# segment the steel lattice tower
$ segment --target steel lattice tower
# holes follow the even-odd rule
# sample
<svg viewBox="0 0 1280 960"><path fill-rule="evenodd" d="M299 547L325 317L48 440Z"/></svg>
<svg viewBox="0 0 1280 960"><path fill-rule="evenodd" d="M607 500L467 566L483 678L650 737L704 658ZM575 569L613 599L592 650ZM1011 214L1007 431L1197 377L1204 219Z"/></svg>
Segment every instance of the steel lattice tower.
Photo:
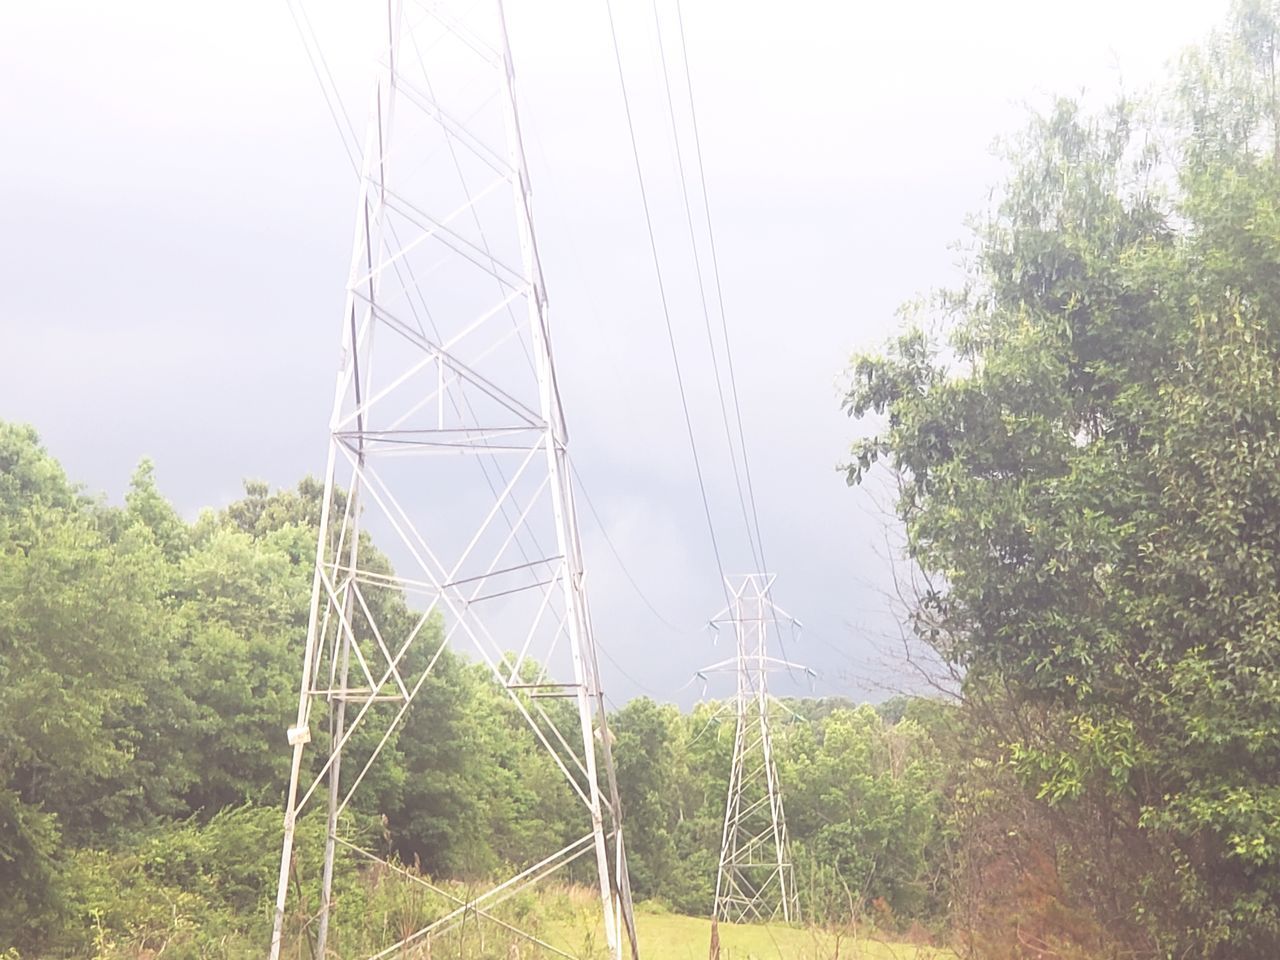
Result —
<svg viewBox="0 0 1280 960"><path fill-rule="evenodd" d="M769 629L777 629L780 617L794 624L794 620L771 601L770 592L775 577L767 573L725 578L732 605L713 620L712 625L729 624L733 628L736 646L735 656L705 669L702 673L731 671L736 674L735 738L717 878L713 916L720 921L798 921L799 912L784 811L770 728L771 698L767 690L767 672L779 668L806 670L798 665L767 655Z"/></svg>
<svg viewBox="0 0 1280 960"><path fill-rule="evenodd" d="M547 300L532 223L531 193L522 142L502 0L433 3L391 0L386 11L385 41L364 144L352 257L341 327L342 356L333 399L325 488L296 719L288 734L292 757L270 958L278 959L286 932L296 824L301 816L327 817L321 902L304 935L316 938L313 956L324 957L329 934L335 856L365 857L449 899L452 907L373 956L414 950L465 919L486 919L514 931L491 913L505 898L579 858L594 858L609 955L637 954L618 796L592 630L566 450L567 434L549 339ZM564 776L582 812L583 836L466 903L342 836L341 817L447 646L463 645L482 659ZM412 624L378 622L379 591L409 599ZM548 697L569 698L573 722L562 730L545 705ZM372 535L405 572L392 573L362 546ZM344 751L358 730L361 750L344 763ZM306 752L315 735L319 757Z"/></svg>

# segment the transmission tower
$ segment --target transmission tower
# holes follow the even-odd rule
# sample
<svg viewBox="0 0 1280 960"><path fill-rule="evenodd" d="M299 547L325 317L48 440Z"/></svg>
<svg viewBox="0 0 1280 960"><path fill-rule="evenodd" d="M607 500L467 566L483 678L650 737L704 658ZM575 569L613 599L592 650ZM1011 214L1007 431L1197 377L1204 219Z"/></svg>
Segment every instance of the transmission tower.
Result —
<svg viewBox="0 0 1280 960"><path fill-rule="evenodd" d="M704 669L701 674L732 671L736 676L735 737L713 911L715 919L730 922L783 920L789 922L800 919L784 811L770 728L770 712L774 702L767 691L767 672L781 668L812 674L807 668L767 655L769 631L779 629L779 619L797 622L773 603L770 594L775 577L768 573L725 578L731 605L711 622L716 627L725 623L733 627L736 649L733 657Z"/></svg>
<svg viewBox="0 0 1280 960"><path fill-rule="evenodd" d="M342 353L333 402L323 505L295 723L287 730L292 756L270 958L278 960L284 940L307 938L313 958L344 951L334 920L333 876L337 856L363 859L433 892L437 909L373 957L430 955L431 941L462 922L490 921L538 948L569 956L493 913L504 900L574 861L594 862L609 955L638 957L618 796L592 629L566 449L567 435L549 338L547 301L533 228L531 194L518 117L512 62L501 0L429 3L389 0L382 52L363 150L351 264L341 325ZM346 835L344 814L446 649L466 645L487 667L563 775L582 814L582 836L466 901ZM326 818L321 899L293 910L296 825L304 817ZM368 548L372 537L396 563L396 574ZM381 615L400 596L410 604L407 616ZM571 707L557 710L546 698L566 698Z"/></svg>

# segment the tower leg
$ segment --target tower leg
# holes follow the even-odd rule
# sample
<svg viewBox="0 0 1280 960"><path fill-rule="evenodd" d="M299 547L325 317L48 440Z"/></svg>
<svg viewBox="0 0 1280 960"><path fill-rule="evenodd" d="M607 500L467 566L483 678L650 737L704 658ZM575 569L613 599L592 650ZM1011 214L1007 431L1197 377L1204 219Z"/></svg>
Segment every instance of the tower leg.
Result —
<svg viewBox="0 0 1280 960"><path fill-rule="evenodd" d="M501 0L417 3L400 22L399 0L388 0L387 39L365 143L343 331L343 355L330 424L330 450L297 722L289 737L293 750L271 959L281 955L297 821L309 801L318 805L322 777L328 802L320 910L317 916L318 960L338 941L332 891L337 861L352 844L338 835L339 817L446 648L468 639L585 807L590 826L584 836L466 902L434 889L458 905L373 955L382 959L436 941L450 928L479 918L547 946L510 925L495 908L524 886L594 852L605 937L612 960L622 960L624 939L638 957L619 799L584 586L585 575L569 477L567 435L549 342L546 298L533 230L529 180L520 134L512 65ZM310 706L323 696L328 704L330 748L323 768L303 762ZM419 600L417 625L367 606L368 589L398 590ZM518 662L560 663L572 657L573 682L521 682ZM553 688L533 695L575 697L578 717L565 713L562 731L544 710L529 710L529 687ZM385 729L369 757L344 765L341 751L357 728L371 723ZM337 461L353 470L346 516L329 518ZM355 551L362 525L386 544L397 569ZM430 886L430 879L352 846L406 881ZM479 466L492 499L457 475L466 460ZM440 645L424 659L406 653L428 635ZM388 698L403 701L394 718L371 707ZM522 652L509 671L503 650L513 639ZM378 374L372 374L374 329L379 328ZM354 507L358 490L365 520Z"/></svg>
<svg viewBox="0 0 1280 960"><path fill-rule="evenodd" d="M337 834L341 775L341 754L345 728L346 700L344 695L340 694L334 704L330 727L332 753L328 776L328 811L325 850L322 874L321 904L317 925L316 954L318 958L324 958L326 954L332 904L332 891ZM348 681L350 652L349 641L343 628L342 651L339 672L339 690L345 690Z"/></svg>
<svg viewBox="0 0 1280 960"><path fill-rule="evenodd" d="M272 936L269 953L269 960L279 960L283 933L283 924L287 898L289 873L292 858L295 830L296 802L303 749L303 743L296 743L293 748L291 770L284 822L284 835L280 868L278 878L277 894L273 918Z"/></svg>
<svg viewBox="0 0 1280 960"><path fill-rule="evenodd" d="M278 877L269 960L279 960L296 828L297 805L304 749L310 738L309 728L312 676L321 640L319 627L321 605L322 573L332 505L336 459L336 446L331 442L329 448L313 579L296 720L287 735L292 751L289 782L286 794L281 862ZM340 372L335 389L335 405L342 389L342 376Z"/></svg>
<svg viewBox="0 0 1280 960"><path fill-rule="evenodd" d="M732 604L724 616L734 625L736 646L733 664L736 676L734 751L729 781L713 915L717 921L768 920L779 916L788 923L799 919L782 798L773 749L766 675L771 666L793 666L767 656L768 622L776 622L775 609L768 595L772 577L753 574L736 580L726 579Z"/></svg>

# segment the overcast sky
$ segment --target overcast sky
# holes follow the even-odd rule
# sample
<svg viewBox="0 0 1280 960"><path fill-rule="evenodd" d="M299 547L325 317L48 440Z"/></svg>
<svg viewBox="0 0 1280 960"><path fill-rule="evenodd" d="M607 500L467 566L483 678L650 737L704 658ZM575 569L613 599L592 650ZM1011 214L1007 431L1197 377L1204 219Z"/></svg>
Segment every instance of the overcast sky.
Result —
<svg viewBox="0 0 1280 960"><path fill-rule="evenodd" d="M161 486L187 516L235 499L246 476L285 486L323 468L356 183L284 0L38 2L0 6L0 294L5 335L0 417L32 423L74 478L118 501L139 458L153 457ZM1224 15L1225 1L1093 0L1053 4L1011 0L897 3L683 1L689 56L760 523L779 602L807 628L785 651L819 670L815 692L869 698L908 684L878 648L893 631L883 517L866 490L848 490L836 468L856 428L839 411L839 384L848 355L886 339L902 301L954 280L965 215L982 210L1002 168L991 147L1054 93L1141 91ZM648 247L603 0L510 0L508 13L571 448L589 493L630 573L673 631L641 602L585 508L583 536L608 693L616 702L640 693L686 702L702 693L692 671L722 656L701 626L723 603L680 411ZM651 3L615 0L623 57L698 437L729 572L748 569L683 220ZM373 75L377 3L305 1L321 45L357 127L361 127ZM664 29L673 29L674 5L659 0ZM781 677L780 692L809 691Z"/></svg>

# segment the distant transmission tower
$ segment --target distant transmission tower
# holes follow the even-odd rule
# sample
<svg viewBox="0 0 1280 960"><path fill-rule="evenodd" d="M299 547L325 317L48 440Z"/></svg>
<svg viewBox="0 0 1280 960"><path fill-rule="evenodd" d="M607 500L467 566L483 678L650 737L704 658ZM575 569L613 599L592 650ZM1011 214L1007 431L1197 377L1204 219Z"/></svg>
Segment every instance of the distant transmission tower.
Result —
<svg viewBox="0 0 1280 960"><path fill-rule="evenodd" d="M754 574L725 578L732 604L711 623L733 625L736 645L735 656L705 669L702 673L734 671L737 684L735 702L736 721L734 750L728 791L713 913L716 919L730 922L783 920L788 922L800 919L781 791L773 751L766 674L773 668L799 669L812 676L806 668L767 655L769 630L778 628L779 618L796 622L772 602L769 593L775 578L772 574Z"/></svg>
<svg viewBox="0 0 1280 960"><path fill-rule="evenodd" d="M327 470L296 721L288 732L292 755L270 958L279 958L284 937L306 937L312 957L351 955L331 929L335 857L363 858L450 903L372 956L430 956L432 940L463 922L491 921L536 948L570 956L492 914L505 899L579 858L594 859L608 950L613 958L637 951L618 796L590 618L566 451L567 433L549 339L547 301L532 224L531 195L517 112L513 70L501 0L425 3L392 1L387 6L384 49L365 139L350 272L341 327L342 357L333 400ZM487 666L560 771L582 813L583 834L467 902L344 835L342 815L398 728L446 646L465 643ZM297 821L308 814L326 819L321 898L285 914L297 884L293 872ZM410 622L387 622L379 593L410 601ZM560 729L545 698L568 698L573 720ZM397 562L395 575L366 548L371 536Z"/></svg>

